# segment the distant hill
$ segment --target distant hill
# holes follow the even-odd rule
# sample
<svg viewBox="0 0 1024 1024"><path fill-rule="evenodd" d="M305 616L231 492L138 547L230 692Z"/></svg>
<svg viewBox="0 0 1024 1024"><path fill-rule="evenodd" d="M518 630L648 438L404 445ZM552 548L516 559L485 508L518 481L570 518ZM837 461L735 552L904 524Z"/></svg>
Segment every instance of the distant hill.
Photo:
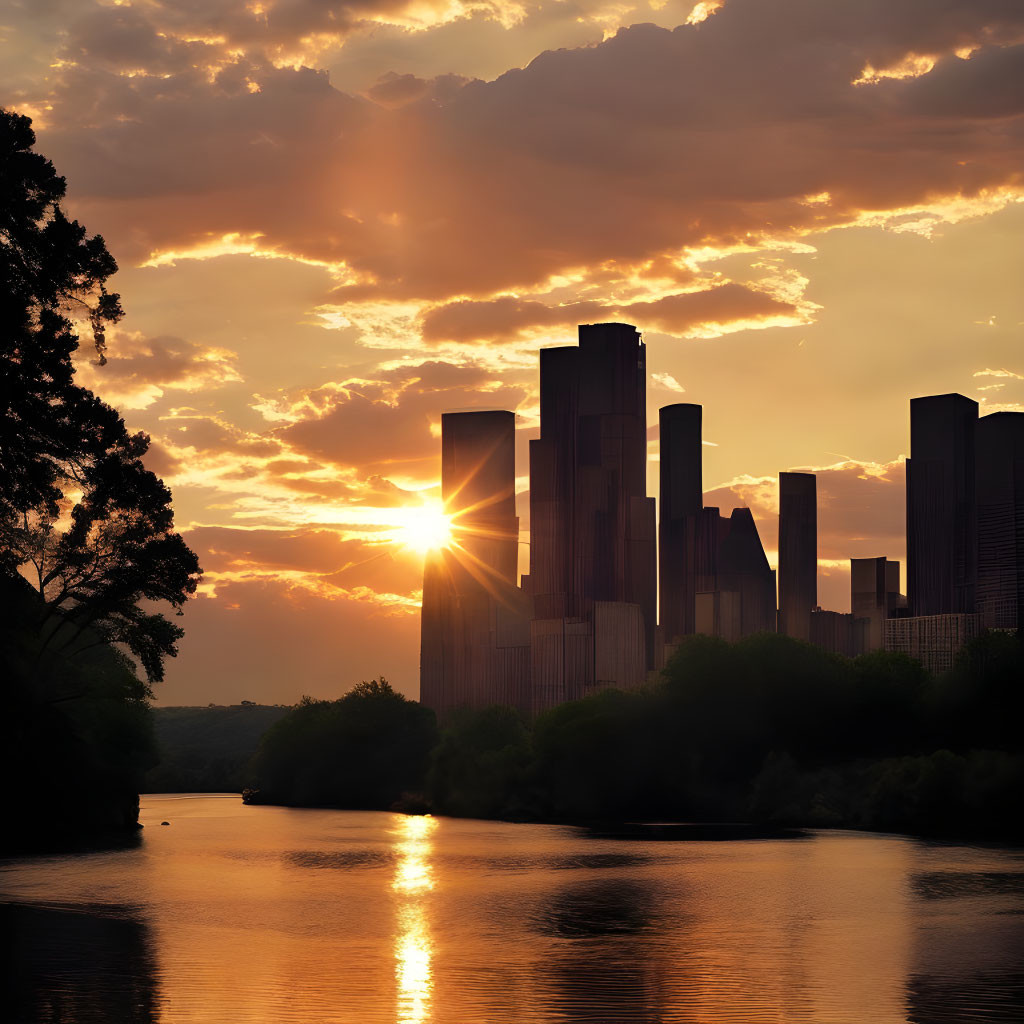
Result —
<svg viewBox="0 0 1024 1024"><path fill-rule="evenodd" d="M157 707L152 710L160 762L146 774L143 789L147 792L239 792L250 784L249 764L265 731L292 709L286 706L264 706L246 702L241 705L197 707Z"/></svg>

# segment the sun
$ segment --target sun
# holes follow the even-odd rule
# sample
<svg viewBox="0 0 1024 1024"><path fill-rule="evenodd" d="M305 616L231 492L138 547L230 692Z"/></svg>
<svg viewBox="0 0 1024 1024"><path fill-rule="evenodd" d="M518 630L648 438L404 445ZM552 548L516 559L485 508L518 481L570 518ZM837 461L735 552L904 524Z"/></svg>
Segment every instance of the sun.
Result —
<svg viewBox="0 0 1024 1024"><path fill-rule="evenodd" d="M452 539L451 520L449 515L445 513L443 503L436 501L424 501L422 506L408 508L405 520L396 532L395 540L402 545L423 555L430 551L448 546Z"/></svg>

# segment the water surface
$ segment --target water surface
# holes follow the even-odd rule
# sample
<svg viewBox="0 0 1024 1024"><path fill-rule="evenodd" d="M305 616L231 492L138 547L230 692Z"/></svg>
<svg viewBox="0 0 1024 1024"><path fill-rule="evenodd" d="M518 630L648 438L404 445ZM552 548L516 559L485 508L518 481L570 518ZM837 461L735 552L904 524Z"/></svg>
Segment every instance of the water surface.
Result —
<svg viewBox="0 0 1024 1024"><path fill-rule="evenodd" d="M6 1002L0 1017L21 1022L246 1024L544 1022L858 1022L1004 1022L1024 1020L1024 851L851 833L813 833L804 838L733 841L652 841L595 836L578 829L370 813L247 807L235 796L150 796L143 799L144 836L137 849L0 862L0 956Z"/></svg>

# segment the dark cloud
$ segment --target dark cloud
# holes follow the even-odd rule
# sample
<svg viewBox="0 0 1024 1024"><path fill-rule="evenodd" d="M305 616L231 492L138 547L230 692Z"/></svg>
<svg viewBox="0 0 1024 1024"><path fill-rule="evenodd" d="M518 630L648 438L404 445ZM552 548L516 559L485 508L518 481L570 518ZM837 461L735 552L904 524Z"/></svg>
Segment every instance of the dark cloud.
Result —
<svg viewBox="0 0 1024 1024"><path fill-rule="evenodd" d="M432 308L425 313L422 320L422 336L426 342L503 340L518 337L524 329L549 326L564 326L594 320L604 307L598 302L573 302L558 306L552 306L536 300L526 300L509 296L503 296L492 300L461 300Z"/></svg>
<svg viewBox="0 0 1024 1024"><path fill-rule="evenodd" d="M545 280L549 275L614 260L639 263L684 246L733 245L849 223L864 209L882 210L1020 184L1024 98L1018 85L1024 10L1016 0L974 0L936 5L929 0L868 0L854 5L802 0L731 0L703 24L670 30L636 24L596 47L548 52L495 80L439 90L399 76L390 85L408 101L395 109L339 93L316 71L273 67L249 55L232 57L212 78L206 68L166 70L189 55L140 44L159 73L128 78L107 69L142 29L133 14L123 19L124 46L109 41L103 67L84 64L61 71L45 145L74 183L83 210L102 199L106 230L132 257L209 242L225 234L259 235L262 247L344 264L360 277L333 295L340 302L369 298L481 296ZM160 17L240 40L241 5L158 5ZM300 2L272 7L267 25L317 32L332 10L341 26L356 8ZM889 69L910 54L940 58L928 75L853 85L867 67ZM72 31L67 46L101 48L103 42L83 29ZM978 45L968 61L951 54Z"/></svg>
<svg viewBox="0 0 1024 1024"><path fill-rule="evenodd" d="M439 424L442 413L457 409L480 408L516 409L527 394L524 386L494 379L494 373L473 365L463 366L442 362L426 362L418 366L400 367L372 381L355 381L314 392L291 396L291 406L302 418L278 430L276 435L293 450L320 460L346 466L379 467L378 473L398 471L427 479L435 478L440 443L431 427Z"/></svg>
<svg viewBox="0 0 1024 1024"><path fill-rule="evenodd" d="M150 445L144 460L146 468L161 478L173 476L181 470L182 462L166 448L159 440L151 438Z"/></svg>
<svg viewBox="0 0 1024 1024"><path fill-rule="evenodd" d="M941 59L929 74L905 82L901 90L901 104L910 114L940 117L955 116L985 120L997 120L1018 115L1024 110L1024 46L1001 48L993 47L973 54L968 61L952 56Z"/></svg>
<svg viewBox="0 0 1024 1024"><path fill-rule="evenodd" d="M110 66L165 71L176 70L188 64L215 65L227 56L243 53L255 59L295 56L340 44L350 33L373 22L403 21L411 12L423 23L455 14L448 0L336 0L264 0L257 4L247 0L149 0L135 6L78 2L64 6L64 17L70 24L66 47L67 59L84 58ZM482 13L488 13L487 3L475 6Z"/></svg>
<svg viewBox="0 0 1024 1024"><path fill-rule="evenodd" d="M431 79L424 79L411 74L399 74L391 72L382 77L364 94L379 105L390 108L395 108L419 100L428 98L442 102L451 98L455 92L471 80L455 74L442 75Z"/></svg>
<svg viewBox="0 0 1024 1024"><path fill-rule="evenodd" d="M673 294L651 302L640 302L618 307L618 311L635 320L646 328L673 334L685 332L701 325L730 323L736 321L755 320L776 316L793 316L797 311L793 304L735 283L728 283L701 291Z"/></svg>
<svg viewBox="0 0 1024 1024"><path fill-rule="evenodd" d="M283 448L278 440L247 431L218 417L185 410L177 410L173 416L164 418L161 422L161 434L165 442L177 449L190 449L192 455L209 456L247 456L257 459L270 459L282 454ZM251 468L243 468L238 471L244 476L252 475Z"/></svg>
<svg viewBox="0 0 1024 1024"><path fill-rule="evenodd" d="M422 336L427 343L448 341L481 342L517 338L527 329L549 327L570 327L579 323L612 321L624 318L645 328L676 335L704 325L795 315L797 311L794 305L735 283L708 286L705 290L676 293L655 300L617 304L594 301L571 302L554 306L539 301L505 297L489 300L462 300L434 307L425 313L422 320Z"/></svg>

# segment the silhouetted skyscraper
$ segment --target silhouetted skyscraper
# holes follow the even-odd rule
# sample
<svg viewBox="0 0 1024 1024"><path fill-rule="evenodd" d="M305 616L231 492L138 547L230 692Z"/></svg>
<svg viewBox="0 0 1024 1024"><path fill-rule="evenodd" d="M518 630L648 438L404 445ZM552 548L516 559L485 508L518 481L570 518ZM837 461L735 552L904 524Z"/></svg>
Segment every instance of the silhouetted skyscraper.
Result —
<svg viewBox="0 0 1024 1024"><path fill-rule="evenodd" d="M518 550L518 521L515 508L515 455L514 442L515 414L510 411L473 411L442 414L442 456L441 477L442 501L451 520L454 542L473 557L465 560L464 571L484 583L495 577L514 583L516 579Z"/></svg>
<svg viewBox="0 0 1024 1024"><path fill-rule="evenodd" d="M889 588L892 582L891 566L895 565L898 573L898 563L891 563L884 556L851 559L851 612L855 618L867 620L865 651L881 649L884 643L884 624L890 613L890 603ZM898 575L896 582L898 588Z"/></svg>
<svg viewBox="0 0 1024 1024"><path fill-rule="evenodd" d="M495 703L525 705L528 670L528 611L524 595L516 586L518 534L514 489L514 414L506 410L443 414L442 419L442 498L452 522L452 542L447 548L429 553L425 564L421 632L421 701L442 717L459 706L479 707Z"/></svg>
<svg viewBox="0 0 1024 1024"><path fill-rule="evenodd" d="M624 324L580 325L579 346L545 349L540 351L541 437L530 444L531 508L531 589L534 601L532 640L534 707L543 708L606 684L633 685L642 681L653 662L656 606L655 516L653 499L646 498L646 384L645 349L635 328Z"/></svg>
<svg viewBox="0 0 1024 1024"><path fill-rule="evenodd" d="M700 405L679 403L660 409L660 476L659 569L660 621L665 641L670 643L680 637L694 632L694 601L696 590L697 559L693 550L698 516L702 508L702 442L701 429L702 409Z"/></svg>
<svg viewBox="0 0 1024 1024"><path fill-rule="evenodd" d="M703 508L694 530L698 551L697 591L695 597L695 631L734 641L756 632L776 631L776 581L766 557L750 510L745 507L734 508L729 519L721 518L717 508Z"/></svg>
<svg viewBox="0 0 1024 1024"><path fill-rule="evenodd" d="M1022 625L1021 610L1024 606L1024 413L1004 412L985 416L978 420L976 436L976 483L978 539L977 608L985 628L1016 629Z"/></svg>
<svg viewBox="0 0 1024 1024"><path fill-rule="evenodd" d="M741 637L762 631L775 632L777 623L776 592L775 574L769 565L750 509L745 506L733 509L720 544L718 563L718 590L738 592L741 598Z"/></svg>
<svg viewBox="0 0 1024 1024"><path fill-rule="evenodd" d="M811 639L811 613L817 606L817 522L816 477L812 473L782 472L779 476L779 542L778 583L779 631L790 637L806 641Z"/></svg>
<svg viewBox="0 0 1024 1024"><path fill-rule="evenodd" d="M956 393L911 399L911 456L907 461L907 591L911 616L974 612L976 578L975 443L978 403Z"/></svg>

